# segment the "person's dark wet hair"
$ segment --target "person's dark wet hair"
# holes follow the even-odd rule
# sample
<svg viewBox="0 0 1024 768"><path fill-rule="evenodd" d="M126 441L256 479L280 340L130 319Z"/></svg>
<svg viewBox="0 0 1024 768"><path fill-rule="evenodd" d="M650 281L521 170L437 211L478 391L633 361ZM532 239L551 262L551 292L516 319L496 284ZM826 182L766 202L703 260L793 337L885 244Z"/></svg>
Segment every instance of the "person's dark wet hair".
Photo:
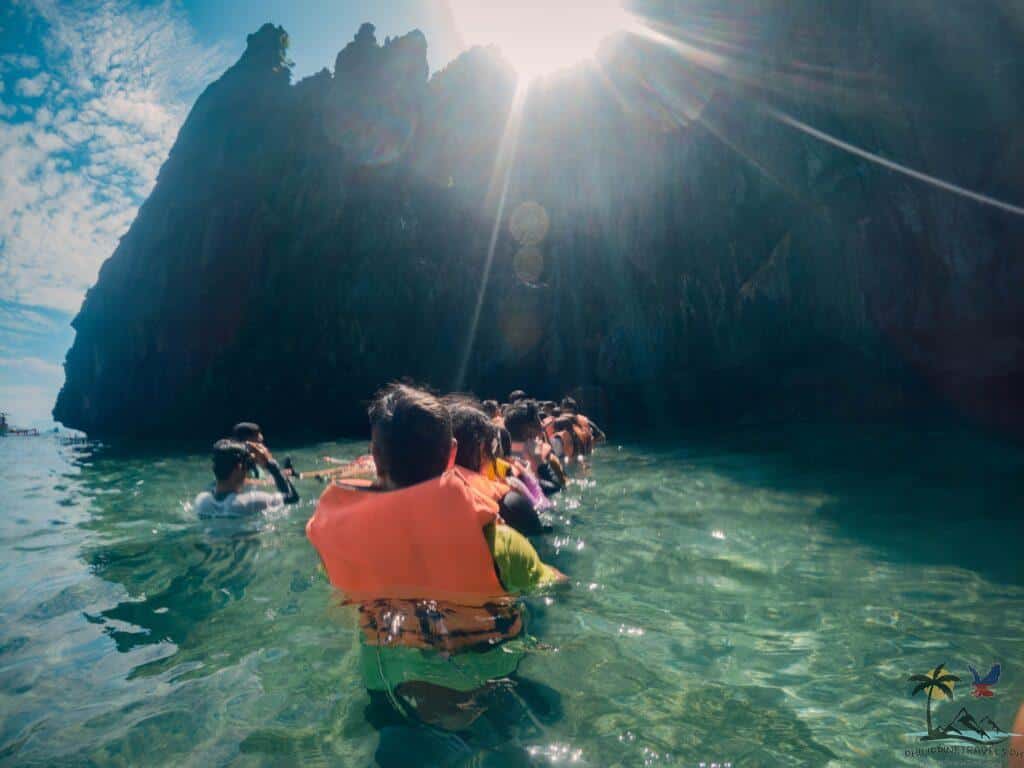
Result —
<svg viewBox="0 0 1024 768"><path fill-rule="evenodd" d="M481 408L465 402L458 402L448 405L451 414L453 435L458 444L455 464L480 473L483 458L494 458L499 446L498 430Z"/></svg>
<svg viewBox="0 0 1024 768"><path fill-rule="evenodd" d="M570 411L574 413L579 413L579 407L577 401L569 396L562 399L560 406L562 411Z"/></svg>
<svg viewBox="0 0 1024 768"><path fill-rule="evenodd" d="M509 394L508 399L508 404L514 404L520 400L524 400L527 396L523 390L514 390Z"/></svg>
<svg viewBox="0 0 1024 768"><path fill-rule="evenodd" d="M240 464L248 469L253 463L248 447L242 442L232 439L220 439L213 445L213 470L215 477L218 481L226 481Z"/></svg>
<svg viewBox="0 0 1024 768"><path fill-rule="evenodd" d="M499 454L500 457L509 457L512 453L512 449L511 445L512 441L511 436L507 429L508 428L499 428L500 453Z"/></svg>
<svg viewBox="0 0 1024 768"><path fill-rule="evenodd" d="M452 433L451 417L445 404L430 392L403 384L390 384L376 394L368 412L372 430L373 454L379 473L397 487L407 487L440 476L447 468L451 449Z"/></svg>
<svg viewBox="0 0 1024 768"><path fill-rule="evenodd" d="M555 429L560 430L571 430L576 423L575 415L562 415L557 417L554 422Z"/></svg>
<svg viewBox="0 0 1024 768"><path fill-rule="evenodd" d="M258 424L250 422L240 422L233 427L232 434L233 440L244 442L250 441L257 442L262 442L262 432L261 428Z"/></svg>
<svg viewBox="0 0 1024 768"><path fill-rule="evenodd" d="M500 415L500 407L496 400L486 400L481 403L481 407L484 413L490 418L494 418Z"/></svg>
<svg viewBox="0 0 1024 768"><path fill-rule="evenodd" d="M540 431L540 424L539 413L535 403L524 400L513 404L504 412L505 425L513 441L519 442L532 438Z"/></svg>

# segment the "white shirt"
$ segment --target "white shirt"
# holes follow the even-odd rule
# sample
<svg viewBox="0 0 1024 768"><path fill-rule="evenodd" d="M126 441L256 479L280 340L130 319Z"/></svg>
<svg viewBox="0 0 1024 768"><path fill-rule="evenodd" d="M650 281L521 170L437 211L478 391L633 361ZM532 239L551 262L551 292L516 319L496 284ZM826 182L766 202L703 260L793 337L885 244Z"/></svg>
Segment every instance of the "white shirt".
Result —
<svg viewBox="0 0 1024 768"><path fill-rule="evenodd" d="M222 499L218 500L211 491L204 491L198 494L194 502L194 509L197 515L202 518L239 517L255 515L267 510L284 506L284 496L278 492L270 492L259 490L247 490L239 493L230 493Z"/></svg>

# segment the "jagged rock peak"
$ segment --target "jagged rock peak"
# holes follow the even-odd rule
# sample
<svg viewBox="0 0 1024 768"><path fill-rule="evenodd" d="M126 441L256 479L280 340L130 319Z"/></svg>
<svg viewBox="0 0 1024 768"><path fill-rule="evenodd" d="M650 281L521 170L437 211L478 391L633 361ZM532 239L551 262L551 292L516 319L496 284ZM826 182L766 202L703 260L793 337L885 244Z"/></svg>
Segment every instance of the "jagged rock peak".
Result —
<svg viewBox="0 0 1024 768"><path fill-rule="evenodd" d="M378 45L375 33L375 26L370 23L363 23L360 27L352 42L339 52L335 64L335 77L340 78L353 75L365 75L370 71L384 58L390 59L395 56L405 60L418 70L421 64L425 74L428 70L426 61L427 41L421 30L414 30L401 37L388 38L384 46Z"/></svg>
<svg viewBox="0 0 1024 768"><path fill-rule="evenodd" d="M289 69L289 63L287 59L287 51L289 44L289 36L283 27L267 22L259 30L247 36L247 48L239 61L239 65L261 69L268 69L275 72Z"/></svg>
<svg viewBox="0 0 1024 768"><path fill-rule="evenodd" d="M376 45L375 27L372 23L364 22L360 27L354 39L354 43L358 45Z"/></svg>

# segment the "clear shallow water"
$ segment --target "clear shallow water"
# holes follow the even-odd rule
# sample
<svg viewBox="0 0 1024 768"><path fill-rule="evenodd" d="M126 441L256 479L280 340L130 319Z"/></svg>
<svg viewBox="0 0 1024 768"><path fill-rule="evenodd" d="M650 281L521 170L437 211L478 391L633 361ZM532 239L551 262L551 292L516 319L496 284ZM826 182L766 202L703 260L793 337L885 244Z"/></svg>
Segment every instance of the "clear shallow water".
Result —
<svg viewBox="0 0 1024 768"><path fill-rule="evenodd" d="M204 454L129 454L38 439L0 439L0 762L23 765L371 765L378 759L396 764L521 765L576 761L585 765L686 765L729 760L734 765L923 765L928 760L903 756L923 726L924 700L910 698L906 677L944 662L964 677L967 665L1004 664L995 700L976 705L962 682L955 702L935 705L936 720L948 719L964 702L1008 728L1024 695L1023 451L1002 443L953 433L914 433L890 428L798 429L605 447L559 503L552 534L534 540L544 557L572 576L572 590L527 599L530 633L541 642L523 657L507 711L457 738L375 717L361 679L356 624L332 596L302 531L321 486L305 481L300 507L246 524L197 522L188 503L209 476ZM303 469L324 453L354 457L364 445L342 442L286 450Z"/></svg>

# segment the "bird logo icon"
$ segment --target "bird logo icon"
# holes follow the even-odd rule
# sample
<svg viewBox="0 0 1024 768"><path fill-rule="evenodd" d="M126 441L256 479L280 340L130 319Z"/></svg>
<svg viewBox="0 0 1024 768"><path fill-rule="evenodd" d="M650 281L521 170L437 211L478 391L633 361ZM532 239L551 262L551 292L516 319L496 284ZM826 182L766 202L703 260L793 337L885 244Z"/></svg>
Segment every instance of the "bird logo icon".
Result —
<svg viewBox="0 0 1024 768"><path fill-rule="evenodd" d="M997 663L992 666L987 675L982 678L974 666L967 665L973 677L972 695L976 698L986 698L993 697L996 693L990 688L998 682L1001 671L1001 665Z"/></svg>

